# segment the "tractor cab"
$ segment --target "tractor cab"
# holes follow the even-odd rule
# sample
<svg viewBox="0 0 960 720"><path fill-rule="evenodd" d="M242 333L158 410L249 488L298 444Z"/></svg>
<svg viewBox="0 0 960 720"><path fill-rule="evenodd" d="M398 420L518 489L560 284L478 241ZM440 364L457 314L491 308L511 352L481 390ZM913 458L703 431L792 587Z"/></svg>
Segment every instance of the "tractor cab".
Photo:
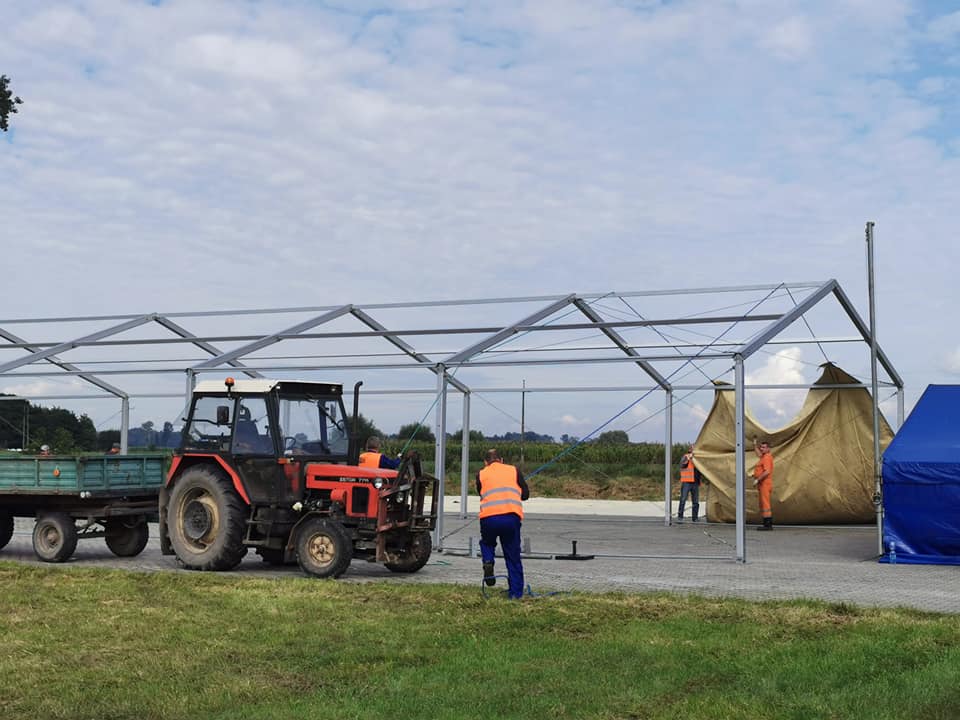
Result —
<svg viewBox="0 0 960 720"><path fill-rule="evenodd" d="M192 403L182 435L180 454L213 453L243 457L295 458L346 464L356 451L355 443L351 443L348 420L342 398L342 385L314 382L292 382L255 379L235 381L228 377L226 382L206 381L198 383L194 390Z"/></svg>

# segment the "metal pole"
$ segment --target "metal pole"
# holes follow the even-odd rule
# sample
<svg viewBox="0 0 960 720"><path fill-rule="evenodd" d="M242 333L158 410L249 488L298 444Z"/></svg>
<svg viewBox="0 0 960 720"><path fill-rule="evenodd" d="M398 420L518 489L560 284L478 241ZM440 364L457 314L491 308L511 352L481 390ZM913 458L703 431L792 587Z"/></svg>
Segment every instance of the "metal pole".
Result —
<svg viewBox="0 0 960 720"><path fill-rule="evenodd" d="M460 519L466 519L468 511L469 462L470 454L470 393L463 393L463 426L461 464L461 508Z"/></svg>
<svg viewBox="0 0 960 720"><path fill-rule="evenodd" d="M122 404L121 413L121 454L125 456L128 452L129 413L129 397L124 397L120 399Z"/></svg>
<svg viewBox="0 0 960 720"><path fill-rule="evenodd" d="M745 422L744 365L743 357L738 354L735 358L735 435L736 475L736 561L746 563L746 530L745 517L746 513L745 488L745 449L744 444Z"/></svg>
<svg viewBox="0 0 960 720"><path fill-rule="evenodd" d="M520 448L520 465L521 471L525 471L524 462L524 447L525 425L525 379L522 380L521 401L521 425Z"/></svg>
<svg viewBox="0 0 960 720"><path fill-rule="evenodd" d="M437 549L442 550L444 501L445 495L445 461L446 439L446 390L447 380L445 368L442 364L437 364L437 395L435 461L435 475L438 480L438 497L439 505L433 546Z"/></svg>
<svg viewBox="0 0 960 720"><path fill-rule="evenodd" d="M669 526L672 521L672 428L673 421L672 417L673 395L672 390L667 390L665 394L666 399L665 404L665 451L664 502L665 511L664 518L664 526Z"/></svg>
<svg viewBox="0 0 960 720"><path fill-rule="evenodd" d="M898 430L902 428L905 420L904 411L904 391L903 387L898 387L896 392L897 400L897 426Z"/></svg>
<svg viewBox="0 0 960 720"><path fill-rule="evenodd" d="M874 222L867 222L865 230L867 249L869 312L871 351L871 381L872 393L874 448L874 476L875 486L874 501L876 512L878 554L883 554L883 519L882 486L879 429L878 385L877 368L877 339L875 309L874 265L873 252L873 234Z"/></svg>

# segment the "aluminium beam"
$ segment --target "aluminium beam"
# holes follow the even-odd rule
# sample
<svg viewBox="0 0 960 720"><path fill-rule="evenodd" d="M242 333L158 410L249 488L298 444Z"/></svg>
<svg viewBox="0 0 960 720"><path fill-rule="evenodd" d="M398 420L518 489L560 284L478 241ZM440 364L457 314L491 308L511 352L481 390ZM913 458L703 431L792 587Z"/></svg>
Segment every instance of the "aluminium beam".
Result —
<svg viewBox="0 0 960 720"><path fill-rule="evenodd" d="M445 361L443 365L460 365L476 355L521 332L520 327L532 326L536 324L570 304L577 296L572 293L532 314L515 324L501 329L485 339L451 356Z"/></svg>
<svg viewBox="0 0 960 720"><path fill-rule="evenodd" d="M344 305L322 315L314 317L277 333L265 336L232 351L218 355L200 364L193 366L192 370L200 370L214 368L229 363L258 350L280 341L286 336L298 336L303 331L336 319L348 313L352 309L352 305Z"/></svg>
<svg viewBox="0 0 960 720"><path fill-rule="evenodd" d="M156 322L180 337L190 340L195 346L213 356L219 356L223 354L223 351L213 345L204 341L178 324L162 316L157 316ZM247 376L253 378L262 378L263 376L258 372L254 370L244 369L243 363L235 360L227 362L228 364L238 369L242 369Z"/></svg>
<svg viewBox="0 0 960 720"><path fill-rule="evenodd" d="M829 280L769 325L737 350L736 355L746 360L761 348L771 339L775 337L800 318L833 291L837 286L837 280Z"/></svg>
<svg viewBox="0 0 960 720"><path fill-rule="evenodd" d="M0 375L13 369L55 356L61 353L75 348L81 345L93 343L100 339L132 329L148 323L156 318L156 314L149 314L97 332L32 353L30 356L0 364Z"/></svg>
<svg viewBox="0 0 960 720"><path fill-rule="evenodd" d="M392 333L384 326L369 315L357 308L352 308L351 314L363 323L372 329L383 333L385 339L410 357L433 372L438 372L437 365L426 356L418 352L411 346ZM469 387L449 375L447 381L462 393L467 394L471 391Z"/></svg>
<svg viewBox="0 0 960 720"><path fill-rule="evenodd" d="M127 397L127 394L122 390L96 377L94 374L84 371L76 365L61 360L55 356L47 356L46 361L57 366L66 371L77 372L76 376L109 393L113 396L120 398ZM10 341L22 344L23 348L32 353L40 352L39 348L33 347L26 341L0 327L0 336Z"/></svg>
<svg viewBox="0 0 960 720"><path fill-rule="evenodd" d="M639 354L612 328L601 327L601 332L622 351L628 356L639 358ZM638 359L636 364L659 385L661 389L669 391L671 387L669 382L647 361ZM597 323L602 323L603 319L592 307L580 298L576 298L571 302L589 319Z"/></svg>
<svg viewBox="0 0 960 720"><path fill-rule="evenodd" d="M834 289L834 294L841 306L860 334L864 342L869 343L871 334L869 328L857 312L849 298L838 284ZM880 363L884 368L890 378L898 388L904 388L904 382L882 349L877 347L877 357Z"/></svg>
<svg viewBox="0 0 960 720"><path fill-rule="evenodd" d="M824 281L799 281L790 283L711 287L579 294L578 296L588 300L605 298L615 295L621 297L641 297L769 291L781 288L798 289L816 288L822 285ZM364 304L355 306L364 310L385 309L408 309L535 302L539 303L557 300L567 296L557 295L461 299L434 301ZM215 317L314 312L325 312L336 309L341 306L300 306L293 307L171 312L159 313L166 317ZM135 314L113 314L106 315L0 319L0 324L21 324L113 321L134 319L141 316Z"/></svg>

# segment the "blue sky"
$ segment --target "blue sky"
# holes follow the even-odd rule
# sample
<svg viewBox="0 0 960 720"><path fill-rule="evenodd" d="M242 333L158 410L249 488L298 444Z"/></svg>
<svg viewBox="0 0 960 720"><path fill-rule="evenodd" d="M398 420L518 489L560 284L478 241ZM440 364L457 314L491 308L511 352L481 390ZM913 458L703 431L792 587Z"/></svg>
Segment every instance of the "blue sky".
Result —
<svg viewBox="0 0 960 720"><path fill-rule="evenodd" d="M879 336L907 383L908 408L927 384L959 380L955 218L959 182L960 6L899 0L603 2L215 2L83 2L19 2L6 5L0 67L24 102L0 148L2 243L5 269L0 316L6 318L598 292L837 278L866 317L865 221L876 221ZM531 425L542 432L584 434L635 398L581 399L534 403ZM787 348L748 367L754 377L814 380L819 356L814 349ZM429 403L421 398L401 408L375 407L385 429L420 415ZM710 399L706 396L676 418L687 437ZM143 402L134 412L134 423L177 412ZM507 416L477 412L477 424L495 432ZM48 391L47 380L7 384L1 389ZM791 400L768 404L771 421L789 414ZM866 368L860 355L842 363L861 378ZM89 408L96 421L107 424L115 409Z"/></svg>

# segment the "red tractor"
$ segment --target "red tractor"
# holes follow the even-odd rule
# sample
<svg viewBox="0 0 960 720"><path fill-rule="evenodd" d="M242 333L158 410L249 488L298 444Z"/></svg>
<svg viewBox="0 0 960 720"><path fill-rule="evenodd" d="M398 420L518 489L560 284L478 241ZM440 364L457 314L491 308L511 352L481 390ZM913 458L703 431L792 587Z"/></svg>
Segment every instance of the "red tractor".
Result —
<svg viewBox="0 0 960 720"><path fill-rule="evenodd" d="M305 573L322 578L341 576L355 557L382 563L392 572L414 573L425 565L432 551L431 533L436 524L438 481L423 473L416 453L404 458L398 470L358 467L359 437L349 429L340 384L258 379L227 381L203 381L196 385L178 449L160 497L160 533L162 553L175 555L189 569L228 570L237 566L252 546L270 565L297 562ZM353 418L358 418L359 382L354 391Z"/></svg>

